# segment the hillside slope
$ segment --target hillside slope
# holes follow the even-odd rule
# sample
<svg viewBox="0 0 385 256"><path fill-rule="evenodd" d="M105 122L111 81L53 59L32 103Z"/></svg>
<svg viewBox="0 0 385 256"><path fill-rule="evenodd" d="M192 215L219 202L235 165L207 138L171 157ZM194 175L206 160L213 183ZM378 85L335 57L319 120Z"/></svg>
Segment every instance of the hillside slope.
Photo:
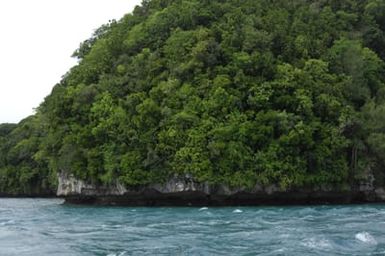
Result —
<svg viewBox="0 0 385 256"><path fill-rule="evenodd" d="M355 1L351 0L276 0L272 1L254 0L153 0L144 2L131 14L103 26L73 54L79 59L79 64L70 70L39 107L36 114L24 120L16 126L4 124L0 128L0 191L4 193L28 193L38 188L55 189L57 172L71 173L78 178L96 184L109 184L118 181L127 187L165 182L174 176L189 175L199 182L249 188L259 184L264 185L275 184L285 189L330 186L347 190L374 178L376 187L384 184L385 164L385 3L378 0Z"/></svg>

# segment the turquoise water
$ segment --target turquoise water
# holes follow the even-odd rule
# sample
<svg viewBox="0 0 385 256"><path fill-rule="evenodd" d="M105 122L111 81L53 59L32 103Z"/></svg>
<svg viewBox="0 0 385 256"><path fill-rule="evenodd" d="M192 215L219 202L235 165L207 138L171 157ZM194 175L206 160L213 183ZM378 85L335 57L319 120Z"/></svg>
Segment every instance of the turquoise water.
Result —
<svg viewBox="0 0 385 256"><path fill-rule="evenodd" d="M0 255L67 255L71 256L84 255L126 256L131 255L385 255L385 205L294 207L257 207L235 208L123 208L81 207L62 205L62 200L50 199L0 199Z"/></svg>

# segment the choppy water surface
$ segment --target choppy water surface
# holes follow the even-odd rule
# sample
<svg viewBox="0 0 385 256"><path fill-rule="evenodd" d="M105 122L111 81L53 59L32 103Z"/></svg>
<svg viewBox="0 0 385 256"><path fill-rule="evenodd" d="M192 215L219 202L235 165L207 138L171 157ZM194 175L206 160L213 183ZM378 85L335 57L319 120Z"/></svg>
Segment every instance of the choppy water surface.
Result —
<svg viewBox="0 0 385 256"><path fill-rule="evenodd" d="M0 255L104 255L108 256L139 255L385 255L385 205L335 206L303 207L261 207L239 208L125 208L79 207L63 205L61 200L47 199L0 199Z"/></svg>

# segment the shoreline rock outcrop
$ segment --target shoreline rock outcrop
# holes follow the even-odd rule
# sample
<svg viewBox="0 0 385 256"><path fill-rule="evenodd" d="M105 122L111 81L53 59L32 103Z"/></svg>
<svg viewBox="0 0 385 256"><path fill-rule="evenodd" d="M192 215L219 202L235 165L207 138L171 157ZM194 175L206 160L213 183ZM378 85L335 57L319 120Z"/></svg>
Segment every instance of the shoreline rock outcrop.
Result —
<svg viewBox="0 0 385 256"><path fill-rule="evenodd" d="M63 172L58 175L58 185L57 196L65 198L66 203L74 204L132 206L249 206L263 205L330 204L376 203L385 201L385 188L376 188L371 184L361 185L354 189L338 190L333 188L301 189L284 190L275 185L266 186L256 185L253 189L237 188L231 188L225 184L216 185L212 185L206 182L200 183L194 180L191 176L187 175L180 177L173 177L163 184L153 184L142 186L126 187L118 182L115 182L109 185L99 185L77 179L72 175Z"/></svg>

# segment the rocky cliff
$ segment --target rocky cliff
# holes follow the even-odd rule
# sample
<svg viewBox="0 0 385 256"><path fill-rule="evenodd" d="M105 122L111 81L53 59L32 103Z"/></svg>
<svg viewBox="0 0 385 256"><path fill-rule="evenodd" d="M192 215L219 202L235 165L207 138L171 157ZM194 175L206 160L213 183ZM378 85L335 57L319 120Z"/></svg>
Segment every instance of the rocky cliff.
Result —
<svg viewBox="0 0 385 256"><path fill-rule="evenodd" d="M253 189L237 188L231 188L225 185L214 185L196 182L189 174L182 177L176 177L169 179L165 184L151 184L146 186L126 187L118 182L115 182L109 185L99 185L77 179L72 174L62 173L58 175L59 184L57 192L57 196L65 198L67 203L79 204L110 205L151 206L203 206L208 205L217 206L240 205L276 205L299 204L334 204L357 203L380 202L385 201L385 190L382 188L375 188L373 185L374 180L368 179L370 181L361 184L354 189L339 190L331 187L321 187L316 189L284 190L275 185L266 186L256 185Z"/></svg>

